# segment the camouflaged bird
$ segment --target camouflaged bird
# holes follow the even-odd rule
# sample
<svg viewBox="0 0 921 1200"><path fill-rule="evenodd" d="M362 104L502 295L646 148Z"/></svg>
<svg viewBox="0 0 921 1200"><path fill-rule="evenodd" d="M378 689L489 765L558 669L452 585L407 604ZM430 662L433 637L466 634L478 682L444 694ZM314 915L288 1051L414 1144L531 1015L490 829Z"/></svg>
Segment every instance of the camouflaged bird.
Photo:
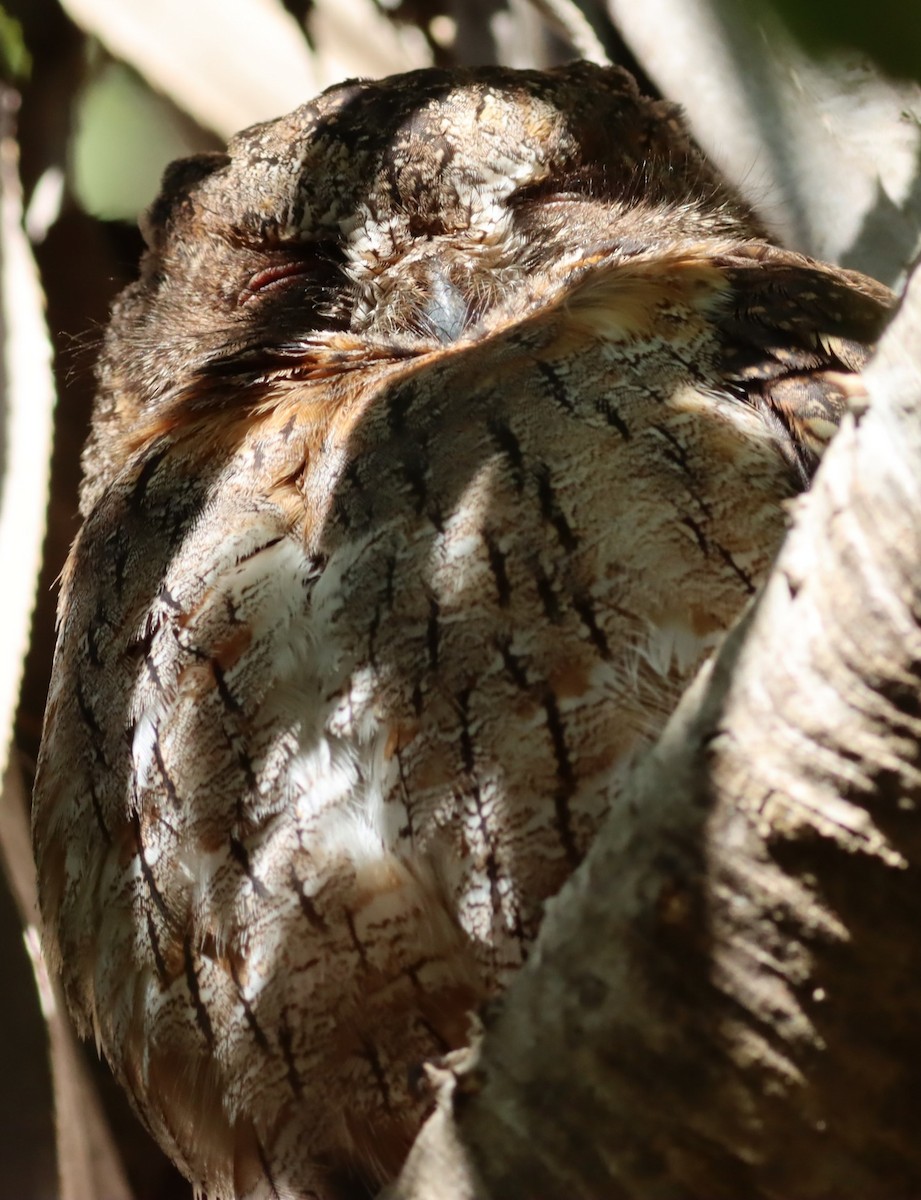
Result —
<svg viewBox="0 0 921 1200"><path fill-rule="evenodd" d="M465 1043L469 1013L503 987L529 951L543 907L583 857L631 760L656 737L688 678L758 587L784 533L784 502L805 486L892 305L889 291L867 279L777 248L691 142L674 106L641 97L626 73L580 63L552 71L434 70L334 87L290 115L240 133L226 151L174 163L146 220L142 276L117 301L101 360L95 425L85 459L84 522L63 576L57 653L36 790L34 832L47 944L80 1031L94 1036L149 1129L194 1185L213 1199L363 1195L397 1171L428 1104L413 1082L421 1064Z"/></svg>

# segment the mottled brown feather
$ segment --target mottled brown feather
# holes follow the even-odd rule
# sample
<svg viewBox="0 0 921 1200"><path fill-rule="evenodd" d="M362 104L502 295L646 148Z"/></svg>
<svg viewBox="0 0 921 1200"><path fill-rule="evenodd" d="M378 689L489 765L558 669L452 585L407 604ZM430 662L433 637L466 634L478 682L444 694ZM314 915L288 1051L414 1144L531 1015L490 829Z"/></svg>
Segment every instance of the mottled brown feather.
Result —
<svg viewBox="0 0 921 1200"><path fill-rule="evenodd" d="M756 220L696 149L673 106L643 98L625 72L576 63L552 72L433 71L341 85L287 116L238 134L226 152L173 165L147 218L140 279L116 303L100 364L98 403L85 461L82 528L63 576L57 653L35 795L34 836L48 949L80 1031L94 1036L146 1125L195 1186L214 1200L364 1196L396 1171L428 1107L419 1068L465 1041L469 1014L500 991L528 952L544 906L584 855L630 763L657 735L689 677L759 587L784 532L784 502L805 485L893 303L879 284L770 246Z"/></svg>

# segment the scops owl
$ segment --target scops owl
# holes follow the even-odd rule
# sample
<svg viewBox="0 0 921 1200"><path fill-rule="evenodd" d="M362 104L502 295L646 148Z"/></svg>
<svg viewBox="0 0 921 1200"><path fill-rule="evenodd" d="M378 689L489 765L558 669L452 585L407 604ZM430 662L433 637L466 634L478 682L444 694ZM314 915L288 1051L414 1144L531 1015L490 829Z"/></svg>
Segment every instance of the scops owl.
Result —
<svg viewBox="0 0 921 1200"><path fill-rule="evenodd" d="M367 1195L397 1170L427 1109L419 1066L464 1043L470 1014L503 986L529 951L543 908L584 855L629 763L657 734L690 675L755 591L783 535L785 501L805 486L892 305L889 291L870 280L777 248L692 143L674 106L642 97L624 71L579 63L553 71L434 70L334 87L288 116L242 132L220 153L174 163L146 219L141 277L117 301L100 362L97 410L85 461L82 526L63 576L57 651L37 783L33 826L48 948L80 1031L93 1034L141 1117L183 1172L212 1199Z"/></svg>

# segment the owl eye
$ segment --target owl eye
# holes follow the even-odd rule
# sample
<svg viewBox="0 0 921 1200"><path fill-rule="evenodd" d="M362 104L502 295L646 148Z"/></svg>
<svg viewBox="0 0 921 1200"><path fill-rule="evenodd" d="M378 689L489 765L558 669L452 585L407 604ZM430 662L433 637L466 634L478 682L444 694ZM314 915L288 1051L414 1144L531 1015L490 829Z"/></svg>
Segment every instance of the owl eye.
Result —
<svg viewBox="0 0 921 1200"><path fill-rule="evenodd" d="M339 269L342 258L341 249L331 242L319 241L304 243L279 243L266 250L264 242L256 261L259 265L248 277L238 296L238 304L242 306L269 294L281 294L284 288L296 283L303 287L307 284L318 292L335 289L343 282Z"/></svg>
<svg viewBox="0 0 921 1200"><path fill-rule="evenodd" d="M240 294L239 303L245 305L261 294L278 290L293 279L301 278L312 273L313 264L310 260L292 258L266 266L253 274Z"/></svg>

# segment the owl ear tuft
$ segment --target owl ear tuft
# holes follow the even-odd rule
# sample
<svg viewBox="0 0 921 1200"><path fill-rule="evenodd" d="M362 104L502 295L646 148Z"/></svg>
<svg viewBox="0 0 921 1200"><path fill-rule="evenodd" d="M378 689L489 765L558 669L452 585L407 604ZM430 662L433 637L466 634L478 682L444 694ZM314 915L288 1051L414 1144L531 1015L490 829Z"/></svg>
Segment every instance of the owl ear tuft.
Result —
<svg viewBox="0 0 921 1200"><path fill-rule="evenodd" d="M197 155L174 161L164 169L159 195L141 216L139 223L142 234L149 249L161 252L165 241L179 216L189 209L191 195L195 187L203 180L229 164L230 158L226 153L215 152Z"/></svg>

